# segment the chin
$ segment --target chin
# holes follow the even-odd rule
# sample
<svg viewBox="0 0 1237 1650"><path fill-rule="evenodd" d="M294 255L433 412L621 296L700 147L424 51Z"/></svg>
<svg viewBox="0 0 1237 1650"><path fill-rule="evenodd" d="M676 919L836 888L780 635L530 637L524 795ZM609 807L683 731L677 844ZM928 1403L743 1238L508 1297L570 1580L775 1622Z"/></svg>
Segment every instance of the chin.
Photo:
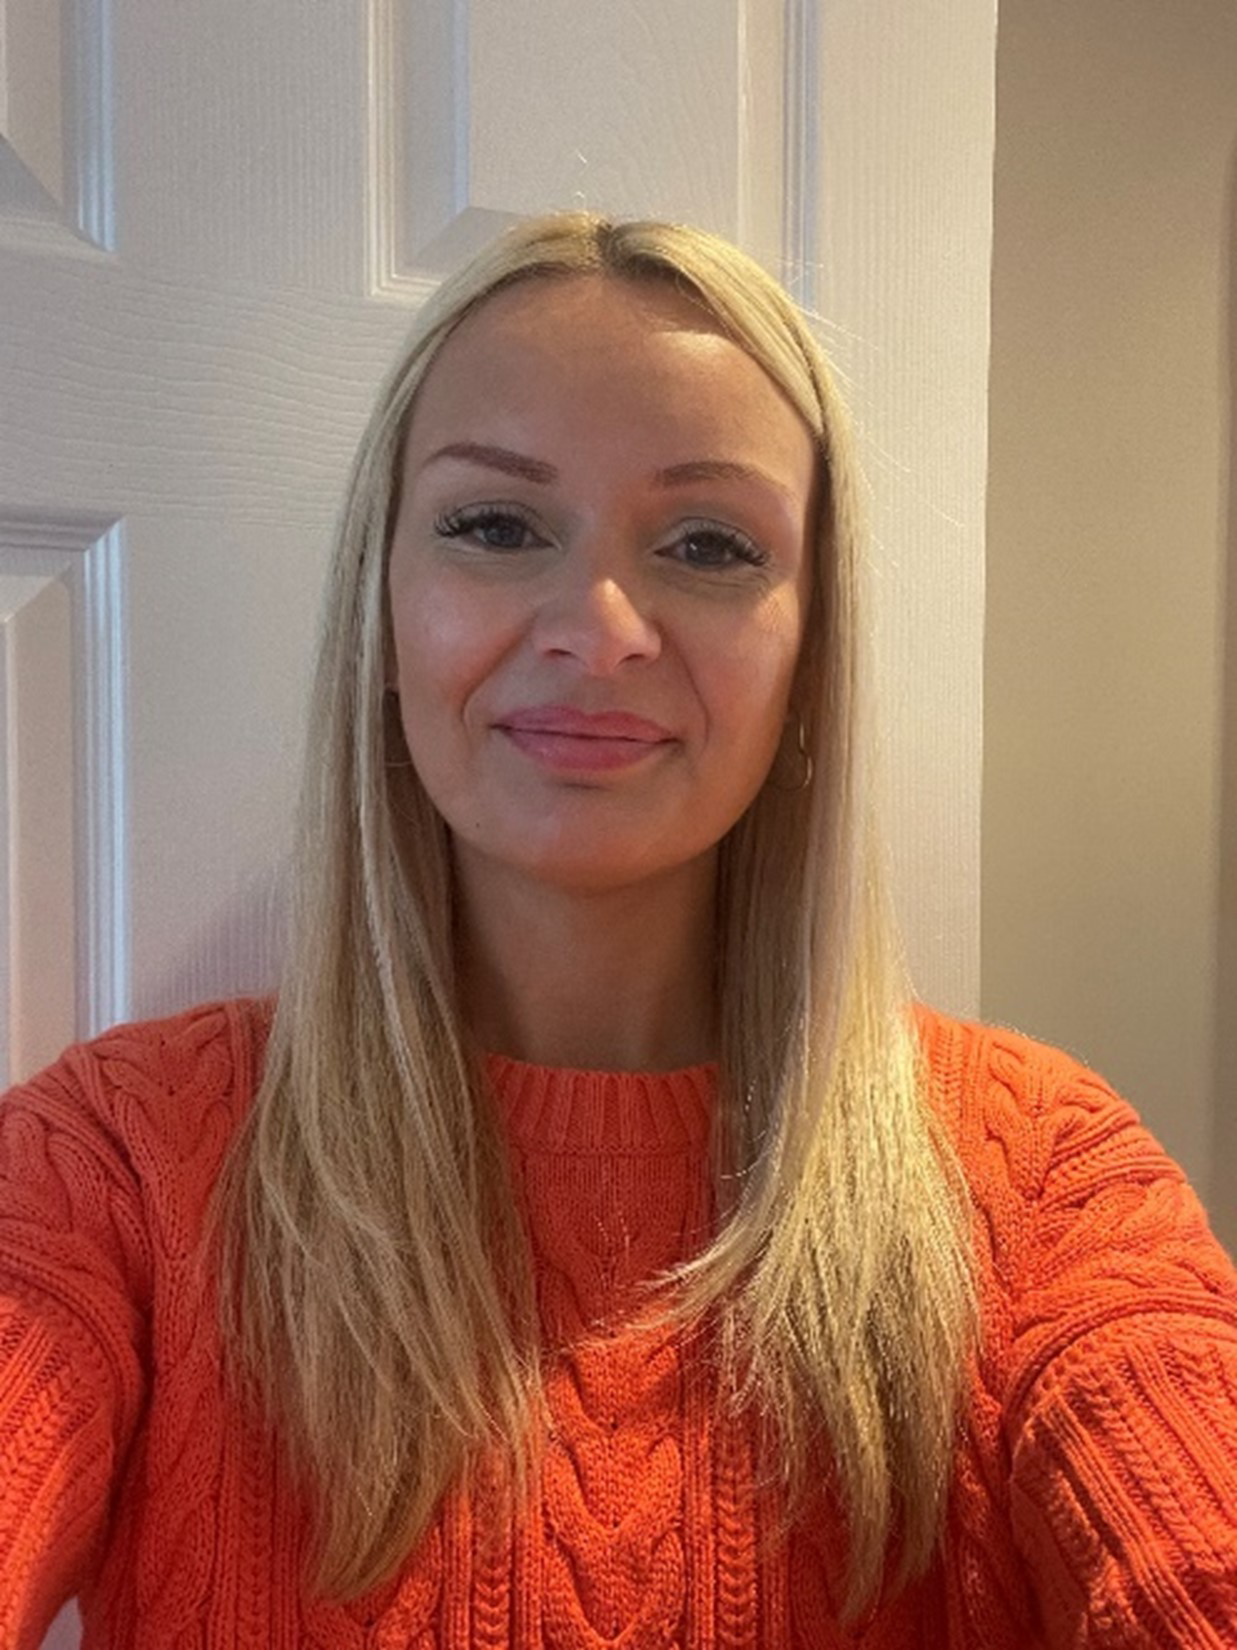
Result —
<svg viewBox="0 0 1237 1650"><path fill-rule="evenodd" d="M472 843L464 858L481 860L493 874L510 875L561 894L594 897L636 890L651 884L670 881L709 856L711 849L698 850L681 858L666 859L663 839L660 852L649 852L647 843L643 851L635 845L599 844L595 833L582 841L572 832L572 841L559 836L531 850L528 843L508 853Z"/></svg>

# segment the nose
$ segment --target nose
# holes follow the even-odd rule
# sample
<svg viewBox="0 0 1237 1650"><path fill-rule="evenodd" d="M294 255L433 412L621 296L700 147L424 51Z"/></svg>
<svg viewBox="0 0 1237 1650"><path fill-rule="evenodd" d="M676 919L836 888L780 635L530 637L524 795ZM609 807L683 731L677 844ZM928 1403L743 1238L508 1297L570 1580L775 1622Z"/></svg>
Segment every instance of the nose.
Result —
<svg viewBox="0 0 1237 1650"><path fill-rule="evenodd" d="M624 665L656 659L661 649L661 633L635 587L635 579L621 580L610 574L593 573L577 577L547 600L538 613L535 634L537 646L547 656L573 657L592 675L609 675Z"/></svg>

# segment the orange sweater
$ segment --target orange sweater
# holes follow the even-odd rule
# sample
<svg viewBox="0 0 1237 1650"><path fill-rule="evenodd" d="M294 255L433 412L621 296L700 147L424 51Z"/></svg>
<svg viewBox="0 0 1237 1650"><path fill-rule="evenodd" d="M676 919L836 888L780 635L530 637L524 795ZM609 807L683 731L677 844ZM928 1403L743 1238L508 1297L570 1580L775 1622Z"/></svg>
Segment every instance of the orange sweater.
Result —
<svg viewBox="0 0 1237 1650"><path fill-rule="evenodd" d="M61 1601L79 1592L87 1646L129 1650L343 1650L513 1645L560 1650L864 1645L867 1650L1025 1650L1031 1646L1237 1646L1237 1278L1180 1172L1099 1078L1019 1035L922 1015L939 1104L960 1147L976 1205L985 1335L952 1485L946 1541L930 1573L849 1635L836 1627L834 1601L842 1549L837 1511L825 1498L780 1548L759 1549L772 1509L752 1488L749 1439L711 1422L702 1373L671 1339L632 1334L558 1364L549 1381L554 1434L540 1487L541 1515L505 1525L483 1495L451 1497L396 1584L348 1608L304 1598L296 1582L306 1530L272 1460L222 1400L212 1308L192 1283L191 1260L207 1193L235 1124L250 1099L267 1021L260 1005L236 1002L114 1032L77 1050L0 1105L0 1648L34 1647ZM658 1076L568 1072L493 1058L490 1071L511 1139L548 1330L568 1337L639 1279L698 1244L712 1209L704 1149L715 1074L709 1066Z"/></svg>

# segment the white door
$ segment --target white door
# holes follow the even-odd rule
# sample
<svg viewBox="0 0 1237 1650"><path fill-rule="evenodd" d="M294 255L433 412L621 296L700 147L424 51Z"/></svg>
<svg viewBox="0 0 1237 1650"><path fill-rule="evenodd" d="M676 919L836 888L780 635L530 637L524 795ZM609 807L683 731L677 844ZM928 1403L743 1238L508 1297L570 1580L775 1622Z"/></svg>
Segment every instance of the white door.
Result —
<svg viewBox="0 0 1237 1650"><path fill-rule="evenodd" d="M737 239L831 317L837 354L854 383L873 481L892 730L889 764L901 821L894 846L924 994L973 1010L976 966L980 635L993 8L976 0L909 22L898 0L597 0L63 0L0 0L0 985L0 1078L14 1079L109 1023L271 984L275 879L291 798L314 613L336 504L370 397L418 302L440 272L514 216L568 205L697 221ZM49 1643L76 1642L67 1615Z"/></svg>

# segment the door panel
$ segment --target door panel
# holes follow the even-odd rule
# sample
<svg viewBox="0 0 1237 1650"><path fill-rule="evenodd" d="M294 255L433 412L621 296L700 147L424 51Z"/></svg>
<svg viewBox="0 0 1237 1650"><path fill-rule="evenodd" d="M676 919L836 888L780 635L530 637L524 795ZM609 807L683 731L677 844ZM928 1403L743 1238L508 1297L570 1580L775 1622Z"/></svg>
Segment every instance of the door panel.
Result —
<svg viewBox="0 0 1237 1650"><path fill-rule="evenodd" d="M4 888L0 931L0 965L7 973L5 1000L8 1012L0 1026L0 1082L7 1083L8 1070L27 1071L49 1063L73 1034L76 1018L74 971L64 963L76 954L73 819L72 618L69 591L55 576L0 575L0 732L5 748L0 767L5 792L0 810L0 827L6 838L3 856L15 872Z"/></svg>

